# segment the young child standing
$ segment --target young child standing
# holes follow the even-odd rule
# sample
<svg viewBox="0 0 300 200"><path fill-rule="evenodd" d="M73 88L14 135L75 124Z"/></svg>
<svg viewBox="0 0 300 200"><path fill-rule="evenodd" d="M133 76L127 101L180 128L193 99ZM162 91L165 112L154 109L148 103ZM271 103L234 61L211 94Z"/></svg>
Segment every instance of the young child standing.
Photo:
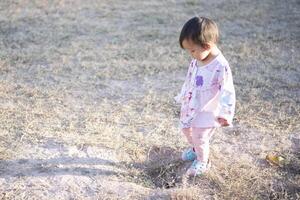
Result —
<svg viewBox="0 0 300 200"><path fill-rule="evenodd" d="M180 126L183 133L186 137L190 147L183 152L182 159L186 161L193 161L191 166L186 173L191 176L200 175L209 169L210 164L209 159L209 141L214 132L217 127L228 126L232 126L232 122L235 109L235 93L231 71L227 61L217 46L219 36L219 32L216 23L209 19L204 17L194 17L186 22L181 31L179 41L181 48L187 50L192 57L185 80L179 95L175 97L176 101L181 103Z"/></svg>

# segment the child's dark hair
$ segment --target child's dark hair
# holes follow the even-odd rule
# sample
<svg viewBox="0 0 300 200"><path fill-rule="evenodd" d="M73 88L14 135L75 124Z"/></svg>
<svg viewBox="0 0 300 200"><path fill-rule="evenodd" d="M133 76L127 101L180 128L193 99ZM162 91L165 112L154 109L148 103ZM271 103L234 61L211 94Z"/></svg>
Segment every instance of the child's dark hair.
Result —
<svg viewBox="0 0 300 200"><path fill-rule="evenodd" d="M185 39L189 40L201 46L203 46L211 42L213 43L217 43L219 38L219 33L218 28L215 22L207 18L203 17L193 17L185 23L182 29L180 34L179 41L181 48L183 48L182 44Z"/></svg>

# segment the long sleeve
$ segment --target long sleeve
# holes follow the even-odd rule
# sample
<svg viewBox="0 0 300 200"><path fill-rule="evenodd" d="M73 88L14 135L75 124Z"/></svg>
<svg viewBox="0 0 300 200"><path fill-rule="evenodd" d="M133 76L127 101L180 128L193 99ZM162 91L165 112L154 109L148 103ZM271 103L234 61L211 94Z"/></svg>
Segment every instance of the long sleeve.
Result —
<svg viewBox="0 0 300 200"><path fill-rule="evenodd" d="M197 95L195 91L189 91L188 93L188 97L186 97L188 100L183 107L185 108L180 111L182 111L181 114L182 115L180 123L182 128L186 128L190 127L193 122L195 118L197 113L197 109L199 105L199 103L197 99Z"/></svg>
<svg viewBox="0 0 300 200"><path fill-rule="evenodd" d="M223 118L227 120L230 126L232 126L232 123L235 110L235 105L236 101L235 92L231 70L229 66L222 66L222 69L220 69L220 74L218 82L219 82L220 86L219 85L220 93L220 97L219 112L217 116Z"/></svg>
<svg viewBox="0 0 300 200"><path fill-rule="evenodd" d="M188 71L186 75L185 80L182 86L180 93L176 96L174 98L177 103L182 103L184 97L187 89L190 78L192 71L192 61L189 66Z"/></svg>
<svg viewBox="0 0 300 200"><path fill-rule="evenodd" d="M198 104L196 97L196 92L194 91L193 78L196 72L195 69L195 60L192 60L189 67L184 83L181 90L180 94L175 97L175 100L179 103L181 103L180 122L181 129L182 128L186 128L191 126L191 124L195 117L196 107Z"/></svg>

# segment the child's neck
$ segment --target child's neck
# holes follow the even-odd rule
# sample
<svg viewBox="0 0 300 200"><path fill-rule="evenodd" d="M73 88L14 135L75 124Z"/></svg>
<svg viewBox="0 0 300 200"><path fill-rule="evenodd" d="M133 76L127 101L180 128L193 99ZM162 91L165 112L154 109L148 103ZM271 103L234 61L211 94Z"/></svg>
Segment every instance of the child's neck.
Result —
<svg viewBox="0 0 300 200"><path fill-rule="evenodd" d="M217 46L213 46L213 48L212 46L208 55L205 59L199 61L202 66L207 64L209 63L221 53Z"/></svg>

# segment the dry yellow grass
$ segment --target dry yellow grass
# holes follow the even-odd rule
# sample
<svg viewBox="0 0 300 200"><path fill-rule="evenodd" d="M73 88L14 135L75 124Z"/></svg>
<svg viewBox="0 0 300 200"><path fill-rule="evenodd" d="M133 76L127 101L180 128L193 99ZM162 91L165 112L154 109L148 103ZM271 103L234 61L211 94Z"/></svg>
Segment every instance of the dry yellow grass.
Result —
<svg viewBox="0 0 300 200"><path fill-rule="evenodd" d="M80 0L27 0L21 1L1 0L0 6L0 199L217 199L300 199L300 156L299 151L300 125L299 121L300 105L300 72L299 67L300 5L296 0L286 1L245 1L233 0L219 1L173 0L162 1ZM207 16L216 20L221 30L220 48L231 64L237 95L237 110L234 128L219 130L214 136L211 147L212 170L205 176L194 179L186 179L183 175L189 163L180 162L180 154L187 144L181 134L177 124L179 108L172 99L181 87L189 60L188 55L179 48L178 41L179 32L184 22L195 14ZM283 167L271 167L265 160L265 156L270 153L282 154L286 162Z"/></svg>

